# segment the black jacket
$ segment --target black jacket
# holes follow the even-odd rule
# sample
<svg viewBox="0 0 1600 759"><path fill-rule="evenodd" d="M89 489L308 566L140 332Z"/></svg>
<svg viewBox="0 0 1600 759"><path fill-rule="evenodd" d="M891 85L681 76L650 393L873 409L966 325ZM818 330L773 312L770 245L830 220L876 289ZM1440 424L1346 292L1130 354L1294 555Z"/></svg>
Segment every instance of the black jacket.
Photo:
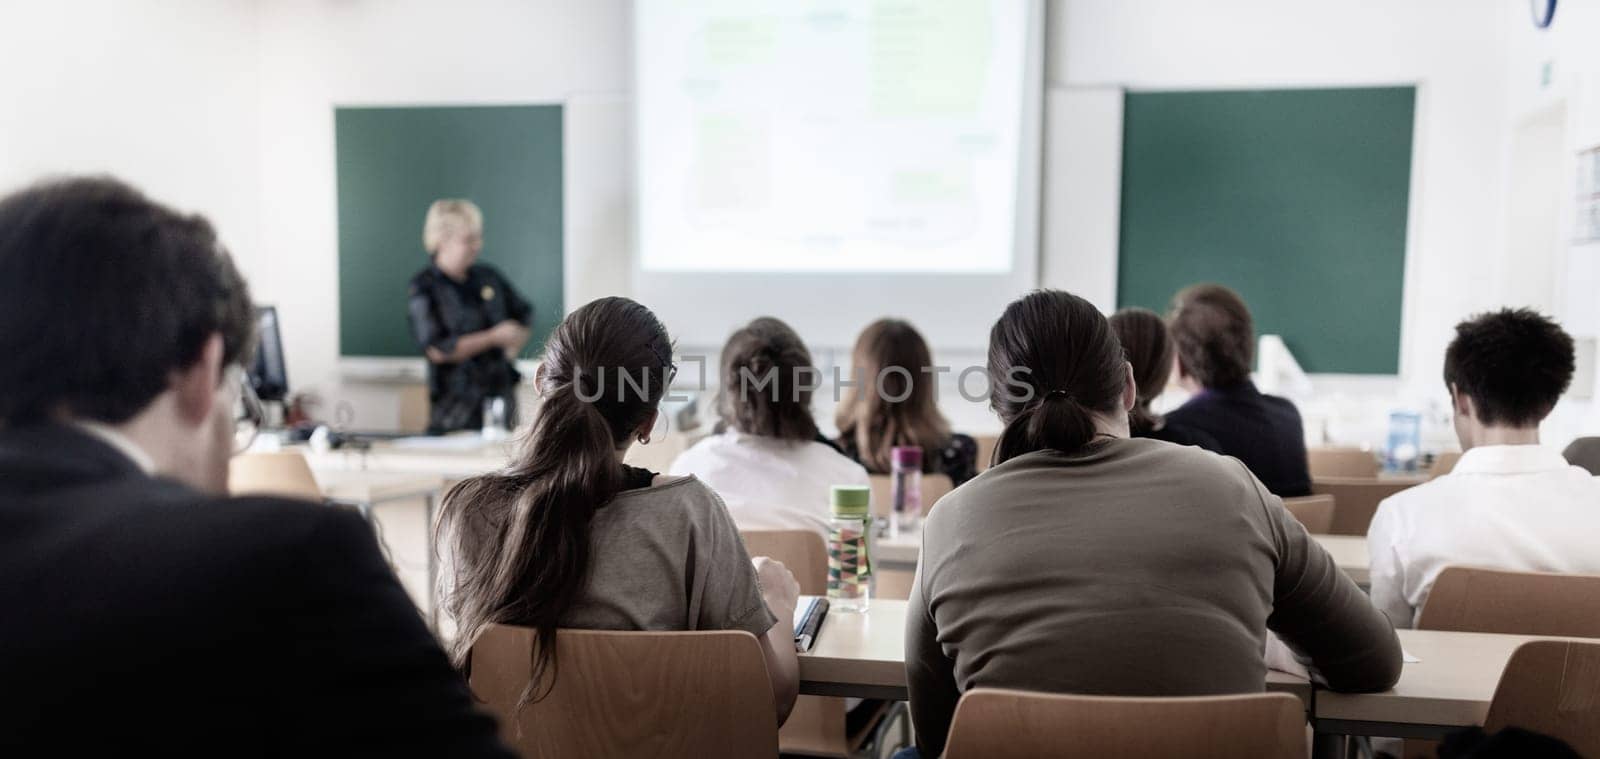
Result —
<svg viewBox="0 0 1600 759"><path fill-rule="evenodd" d="M1273 493L1281 497L1310 495L1311 487L1302 421L1296 407L1287 399L1262 394L1250 381L1230 388L1205 390L1164 417L1168 427L1192 432L1192 443L1221 454L1238 458Z"/></svg>
<svg viewBox="0 0 1600 759"><path fill-rule="evenodd" d="M353 512L280 498L211 498L170 480L147 477L118 450L75 428L51 425L0 430L0 756L453 756L510 757L497 741L493 719L475 710L468 693L382 557L368 524Z"/></svg>
<svg viewBox="0 0 1600 759"><path fill-rule="evenodd" d="M477 264L469 268L466 281L457 283L432 264L415 275L409 284L408 313L413 336L420 349L434 348L447 354L453 351L460 336L488 329L508 319L531 327L534 309L511 285L505 277L489 265ZM482 401L495 395L505 398L509 408L510 426L515 427L515 385L521 380L513 361L501 349L488 350L458 364L427 363L430 392L430 433L482 428Z"/></svg>

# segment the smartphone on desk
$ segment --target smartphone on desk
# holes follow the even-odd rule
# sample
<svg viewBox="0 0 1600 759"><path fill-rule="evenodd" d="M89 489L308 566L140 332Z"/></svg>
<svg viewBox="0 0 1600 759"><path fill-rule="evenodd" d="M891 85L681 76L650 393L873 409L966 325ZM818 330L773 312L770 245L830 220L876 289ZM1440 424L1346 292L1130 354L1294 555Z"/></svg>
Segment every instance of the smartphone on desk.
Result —
<svg viewBox="0 0 1600 759"><path fill-rule="evenodd" d="M812 646L828 609L828 600L824 597L803 595L798 597L794 619L794 637L796 652L807 653Z"/></svg>

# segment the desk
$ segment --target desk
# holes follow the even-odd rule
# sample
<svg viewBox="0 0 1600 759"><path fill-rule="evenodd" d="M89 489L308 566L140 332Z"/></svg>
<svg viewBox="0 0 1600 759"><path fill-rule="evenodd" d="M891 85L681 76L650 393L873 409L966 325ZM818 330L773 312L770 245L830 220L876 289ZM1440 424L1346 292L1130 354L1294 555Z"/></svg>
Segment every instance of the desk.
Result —
<svg viewBox="0 0 1600 759"><path fill-rule="evenodd" d="M1365 537L1355 536L1321 535L1312 535L1313 539L1330 554L1341 571L1363 588L1369 586L1369 567L1370 561Z"/></svg>
<svg viewBox="0 0 1600 759"><path fill-rule="evenodd" d="M1367 587L1369 579L1369 562L1365 537L1352 536L1313 535L1313 539L1332 555L1337 566L1360 586ZM873 545L873 558L877 566L883 569L913 571L916 567L920 551L920 530L879 538Z"/></svg>
<svg viewBox="0 0 1600 759"><path fill-rule="evenodd" d="M445 441L437 444L409 443L405 439L375 441L365 449L348 447L321 453L305 448L304 453L312 469L318 473L336 471L379 472L409 475L431 475L447 480L458 480L504 468L510 461L513 449L511 442L483 442L473 436L455 438L447 437L427 439Z"/></svg>
<svg viewBox="0 0 1600 759"><path fill-rule="evenodd" d="M423 543L426 554L426 597L428 601L427 618L433 628L437 630L438 618L437 577L438 571L438 556L433 537L435 510L445 482L441 476L410 475L378 471L313 470L318 484L325 497L331 501L355 506L369 522L375 523L372 509L383 503L421 499L424 505L423 526Z"/></svg>
<svg viewBox="0 0 1600 759"><path fill-rule="evenodd" d="M1551 639L1535 636L1410 630L1399 630L1398 634L1405 650L1421 661L1405 664L1399 684L1387 692L1371 694L1344 694L1318 690L1314 700L1313 726L1319 734L1359 735L1437 740L1453 730L1482 724L1503 670L1513 651L1524 642Z"/></svg>
<svg viewBox="0 0 1600 759"><path fill-rule="evenodd" d="M829 611L811 651L799 655L800 694L903 700L908 699L904 658L904 637L907 601L874 600L865 614ZM1267 691L1292 693L1311 707L1313 686L1304 679L1280 672L1269 672L1266 684Z"/></svg>

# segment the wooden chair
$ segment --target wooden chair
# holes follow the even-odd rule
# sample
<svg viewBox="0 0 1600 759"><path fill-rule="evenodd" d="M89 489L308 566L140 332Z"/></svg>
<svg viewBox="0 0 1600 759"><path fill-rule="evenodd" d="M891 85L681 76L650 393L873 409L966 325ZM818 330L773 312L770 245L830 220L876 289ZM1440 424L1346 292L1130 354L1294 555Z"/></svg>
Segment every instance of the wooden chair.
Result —
<svg viewBox="0 0 1600 759"><path fill-rule="evenodd" d="M408 433L421 434L427 429L430 413L429 389L427 383L409 383L398 387L398 429ZM524 417L531 412L531 408L523 412Z"/></svg>
<svg viewBox="0 0 1600 759"><path fill-rule="evenodd" d="M789 718L779 732L779 745L781 753L810 756L845 757L853 755L871 734L876 721L854 735L846 735L846 702L843 698L802 695L798 698ZM766 556L782 562L794 574L803 595L826 595L828 567L825 545L820 534L807 530L761 530L741 532L748 553L752 556Z"/></svg>
<svg viewBox="0 0 1600 759"><path fill-rule="evenodd" d="M1451 566L1441 572L1428 595L1417 621L1418 629L1471 632L1600 638L1600 576L1503 571L1491 569Z"/></svg>
<svg viewBox="0 0 1600 759"><path fill-rule="evenodd" d="M1427 472L1430 477L1437 477L1449 474L1460 460L1463 452L1455 451L1446 451L1438 454Z"/></svg>
<svg viewBox="0 0 1600 759"><path fill-rule="evenodd" d="M982 472L989 468L991 460L999 439L999 435L973 435L977 447L976 470Z"/></svg>
<svg viewBox="0 0 1600 759"><path fill-rule="evenodd" d="M229 491L235 495L264 495L283 496L314 501L323 501L323 494L304 456L298 450L267 452L251 452L238 455L231 459L229 469Z"/></svg>
<svg viewBox="0 0 1600 759"><path fill-rule="evenodd" d="M485 631L471 650L471 690L500 722L501 738L524 758L580 757L631 759L636 757L777 756L778 745L776 712L760 642L746 631L676 632L623 632L562 630L557 634L556 681L542 700L517 708L517 703L529 680L536 643L533 629L496 625Z"/></svg>
<svg viewBox="0 0 1600 759"><path fill-rule="evenodd" d="M1330 495L1315 495L1311 496L1282 498L1285 508L1312 534L1328 534L1333 525L1336 506L1335 498Z"/></svg>
<svg viewBox="0 0 1600 759"><path fill-rule="evenodd" d="M804 595L825 595L828 567L825 544L820 534L809 530L753 530L740 532L750 556L767 556L783 563L793 574L800 586L800 593Z"/></svg>
<svg viewBox="0 0 1600 759"><path fill-rule="evenodd" d="M1508 661L1491 702L1484 729L1491 733L1507 727L1519 727L1563 740L1581 756L1600 757L1600 642L1552 641L1534 641L1521 645Z"/></svg>
<svg viewBox="0 0 1600 759"><path fill-rule="evenodd" d="M1380 462L1372 452L1353 447L1312 447L1307 450L1308 462L1310 474L1313 479L1329 477L1339 478L1376 477L1380 470Z"/></svg>
<svg viewBox="0 0 1600 759"><path fill-rule="evenodd" d="M1170 698L1136 698L1047 694L1008 690L975 689L963 695L954 715L945 754L946 759L1017 759L1037 757L1124 757L1136 759L1179 757L1190 759L1249 757L1304 757L1307 753L1305 706L1289 693Z"/></svg>
<svg viewBox="0 0 1600 759"><path fill-rule="evenodd" d="M1580 467L1588 471L1593 475L1600 476L1600 437L1582 437L1576 439L1564 449L1563 456L1570 464Z"/></svg>
<svg viewBox="0 0 1600 759"><path fill-rule="evenodd" d="M1339 535L1365 536L1373 516L1382 500L1400 491L1418 484L1415 480L1390 480L1373 477L1351 478L1329 478L1314 478L1312 490L1314 495L1332 495L1335 500L1334 519L1328 534Z"/></svg>
<svg viewBox="0 0 1600 759"><path fill-rule="evenodd" d="M892 476L887 474L873 474L868 476L872 502L871 510L874 517L887 518L892 514ZM942 473L924 473L922 477L921 490L921 499L924 516L930 512L935 503L954 488L951 479Z"/></svg>

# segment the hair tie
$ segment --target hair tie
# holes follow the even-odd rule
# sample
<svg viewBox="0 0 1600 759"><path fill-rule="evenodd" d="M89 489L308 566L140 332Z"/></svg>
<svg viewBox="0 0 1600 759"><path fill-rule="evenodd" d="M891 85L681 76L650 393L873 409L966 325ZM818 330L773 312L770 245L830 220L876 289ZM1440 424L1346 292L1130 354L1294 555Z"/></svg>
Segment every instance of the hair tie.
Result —
<svg viewBox="0 0 1600 759"><path fill-rule="evenodd" d="M1060 389L1052 389L1046 393L1045 397L1046 399L1058 397L1068 400L1070 402L1076 400L1066 390Z"/></svg>

